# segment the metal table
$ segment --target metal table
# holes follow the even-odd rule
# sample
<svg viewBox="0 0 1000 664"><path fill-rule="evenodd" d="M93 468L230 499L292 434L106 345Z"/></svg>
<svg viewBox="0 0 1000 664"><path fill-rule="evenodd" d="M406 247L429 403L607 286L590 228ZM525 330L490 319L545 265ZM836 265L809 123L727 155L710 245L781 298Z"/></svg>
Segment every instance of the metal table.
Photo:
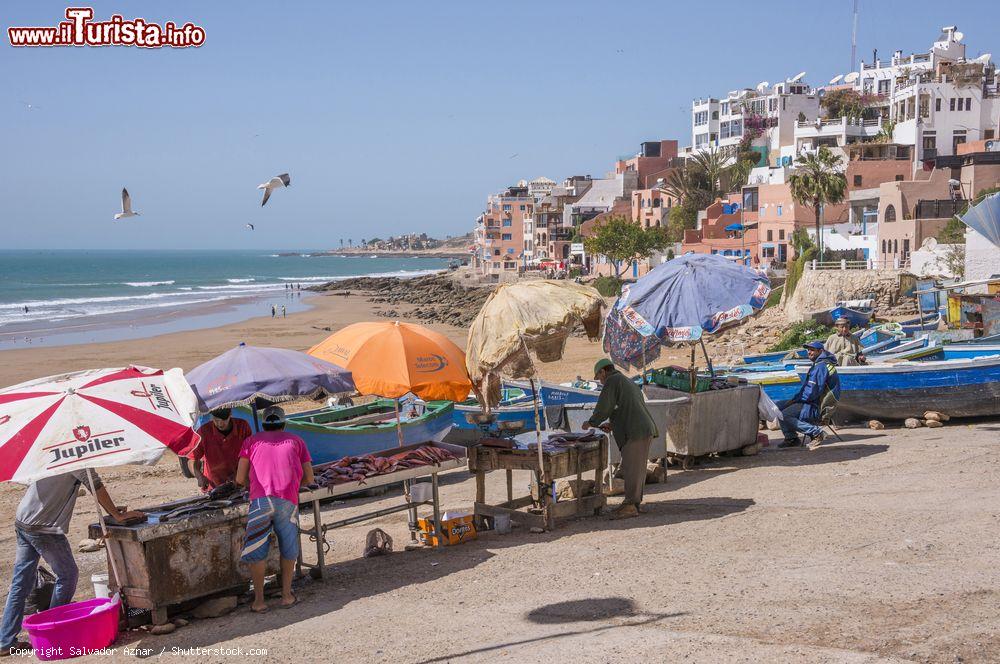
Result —
<svg viewBox="0 0 1000 664"><path fill-rule="evenodd" d="M469 450L468 467L476 476L475 518L508 515L513 523L553 530L558 519L599 513L606 503L603 487L603 476L608 457L608 437L602 435L598 441L576 444L559 450L543 451L543 462L540 468L537 449L508 449L477 446ZM537 491L538 486L549 487L558 478L575 475L580 487L583 473L594 470L594 494L557 502L551 491ZM486 504L485 494L485 472L503 469L506 473L507 501L497 505ZM542 495L531 495L514 499L512 470L529 470L535 475L534 492ZM536 513L526 512L519 508L536 505Z"/></svg>
<svg viewBox="0 0 1000 664"><path fill-rule="evenodd" d="M300 528L300 532L316 542L317 564L303 562L300 548L299 568L309 568L311 573L318 578L324 578L325 554L325 533L329 530L348 526L402 511L410 512L411 531L417 522L417 508L428 504L432 509L435 527L433 535L439 535L441 512L440 508L438 475L442 472L466 466L466 447L441 443L423 443L377 452L374 456L388 456L425 446L444 448L457 457L439 464L407 469L368 478L363 483L349 482L300 493L299 499L300 509L311 504L314 524L309 528ZM402 503L324 524L319 503L323 500L372 488L401 482L408 483L412 480L429 476L433 493L429 500L418 502L406 499L404 494Z"/></svg>

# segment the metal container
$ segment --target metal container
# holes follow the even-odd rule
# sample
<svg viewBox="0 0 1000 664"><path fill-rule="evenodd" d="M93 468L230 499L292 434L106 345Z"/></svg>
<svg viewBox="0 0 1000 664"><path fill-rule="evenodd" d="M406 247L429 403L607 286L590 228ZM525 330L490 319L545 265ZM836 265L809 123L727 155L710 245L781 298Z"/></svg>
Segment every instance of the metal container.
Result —
<svg viewBox="0 0 1000 664"><path fill-rule="evenodd" d="M662 430L666 452L677 456L694 457L739 449L756 441L759 425L758 403L760 392L759 385L746 385L738 387L692 394L651 386L646 387L646 394L655 400L664 402L664 413L665 425Z"/></svg>

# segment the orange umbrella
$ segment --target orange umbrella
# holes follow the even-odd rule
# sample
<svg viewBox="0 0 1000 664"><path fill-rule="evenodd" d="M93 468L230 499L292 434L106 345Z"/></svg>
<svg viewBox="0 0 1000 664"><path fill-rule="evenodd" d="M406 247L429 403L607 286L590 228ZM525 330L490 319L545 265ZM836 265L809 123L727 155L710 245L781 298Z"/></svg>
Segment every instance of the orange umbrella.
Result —
<svg viewBox="0 0 1000 664"><path fill-rule="evenodd" d="M398 322L364 322L350 325L335 333L309 350L309 354L351 370L358 392L396 399L410 392L423 399L461 401L467 398L471 390L471 383L465 367L465 354L458 346L442 334L418 325Z"/></svg>

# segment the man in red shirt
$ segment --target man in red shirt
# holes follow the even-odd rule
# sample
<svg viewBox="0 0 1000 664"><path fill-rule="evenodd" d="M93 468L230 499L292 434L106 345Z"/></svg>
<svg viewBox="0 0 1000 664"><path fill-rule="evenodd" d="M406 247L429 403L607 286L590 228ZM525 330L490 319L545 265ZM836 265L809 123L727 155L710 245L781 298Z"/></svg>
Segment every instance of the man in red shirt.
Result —
<svg viewBox="0 0 1000 664"><path fill-rule="evenodd" d="M190 453L190 458L195 460L194 471L199 487L206 491L234 480L238 463L238 458L244 440L253 434L247 421L237 418L231 418L231 409L223 408L211 412L212 420L199 428L198 432L201 437L201 443Z"/></svg>

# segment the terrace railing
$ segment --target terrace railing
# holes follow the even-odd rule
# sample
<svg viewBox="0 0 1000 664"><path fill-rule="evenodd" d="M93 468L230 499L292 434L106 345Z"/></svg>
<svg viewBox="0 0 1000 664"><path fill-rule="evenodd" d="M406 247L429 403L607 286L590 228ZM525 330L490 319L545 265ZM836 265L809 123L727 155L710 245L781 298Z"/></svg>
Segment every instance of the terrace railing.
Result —
<svg viewBox="0 0 1000 664"><path fill-rule="evenodd" d="M806 268L812 270L864 270L887 269L908 269L910 265L909 257L902 259L897 257L895 258L856 260L852 260L826 261L822 262L815 260L806 263Z"/></svg>

